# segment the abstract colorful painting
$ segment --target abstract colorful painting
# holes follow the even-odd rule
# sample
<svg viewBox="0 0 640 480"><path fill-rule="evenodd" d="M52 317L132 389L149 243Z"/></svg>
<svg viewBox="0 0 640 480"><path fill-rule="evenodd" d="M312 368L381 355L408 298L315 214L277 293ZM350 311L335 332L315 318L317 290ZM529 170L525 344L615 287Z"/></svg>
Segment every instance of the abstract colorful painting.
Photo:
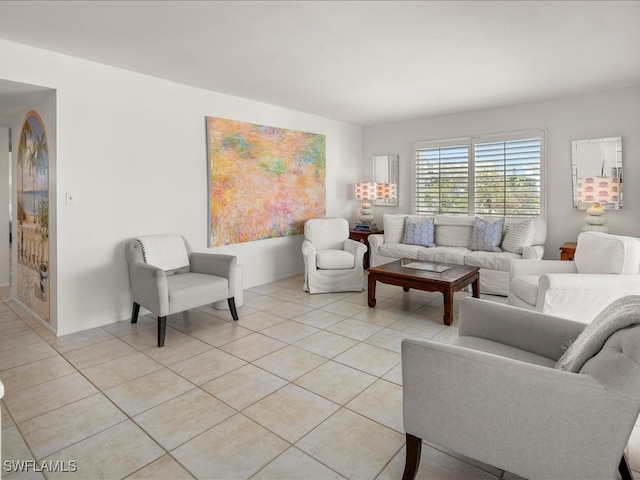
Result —
<svg viewBox="0 0 640 480"><path fill-rule="evenodd" d="M49 282L49 156L46 133L42 119L35 111L30 111L26 116L21 129L18 148L16 177L17 181L17 210L16 245L18 262L16 272L18 299L45 321L50 320Z"/></svg>
<svg viewBox="0 0 640 480"><path fill-rule="evenodd" d="M209 175L209 246L235 244L263 239L301 234L307 219L325 216L325 162L326 140L325 135L309 133L207 116L207 132Z"/></svg>

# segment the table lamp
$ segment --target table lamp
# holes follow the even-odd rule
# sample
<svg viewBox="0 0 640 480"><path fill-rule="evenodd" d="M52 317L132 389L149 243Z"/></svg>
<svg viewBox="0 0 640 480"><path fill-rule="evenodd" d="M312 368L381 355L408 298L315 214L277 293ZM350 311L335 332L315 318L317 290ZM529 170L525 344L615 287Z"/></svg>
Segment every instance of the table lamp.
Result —
<svg viewBox="0 0 640 480"><path fill-rule="evenodd" d="M376 199L376 182L360 182L355 184L355 199L362 201L359 220L363 224L371 224L374 218L372 212L371 205L372 207L371 201Z"/></svg>
<svg viewBox="0 0 640 480"><path fill-rule="evenodd" d="M602 205L615 204L619 203L619 179L616 177L587 177L578 179L578 185L577 194L579 203L592 203L591 207L587 209L587 215L584 220L585 224L581 231L596 231L608 233L609 229L606 225L606 218L604 217L605 209Z"/></svg>

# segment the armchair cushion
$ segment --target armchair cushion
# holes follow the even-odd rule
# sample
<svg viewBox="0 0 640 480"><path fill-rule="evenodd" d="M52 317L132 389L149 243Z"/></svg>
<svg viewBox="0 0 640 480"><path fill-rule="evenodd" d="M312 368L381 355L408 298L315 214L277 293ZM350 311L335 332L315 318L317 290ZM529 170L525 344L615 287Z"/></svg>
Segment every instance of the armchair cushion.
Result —
<svg viewBox="0 0 640 480"><path fill-rule="evenodd" d="M518 275L512 279L510 286L510 293L516 296L531 305L536 305L538 294L538 284L540 275Z"/></svg>
<svg viewBox="0 0 640 480"><path fill-rule="evenodd" d="M562 370L572 372L580 372L587 361L600 352L598 362L606 362L610 365L613 357L625 352L621 349L611 349L611 351L602 350L603 345L615 332L640 323L640 295L623 297L613 302L596 317L571 344L557 363L556 367ZM636 363L640 358L640 351L636 351L634 356ZM609 374L617 374L618 370L610 368Z"/></svg>
<svg viewBox="0 0 640 480"><path fill-rule="evenodd" d="M601 232L583 232L578 237L575 259L577 269L579 274L640 274L640 239L623 236L606 234Z"/></svg>
<svg viewBox="0 0 640 480"><path fill-rule="evenodd" d="M316 264L319 269L331 270L352 269L355 265L355 258L353 254L344 250L329 249L327 250L319 250L316 254Z"/></svg>

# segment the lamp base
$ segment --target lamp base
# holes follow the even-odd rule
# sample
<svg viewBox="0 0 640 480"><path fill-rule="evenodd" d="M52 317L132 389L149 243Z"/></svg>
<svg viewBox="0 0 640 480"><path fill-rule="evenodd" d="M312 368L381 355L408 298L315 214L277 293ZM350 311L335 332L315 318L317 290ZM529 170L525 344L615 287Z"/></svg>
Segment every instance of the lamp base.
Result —
<svg viewBox="0 0 640 480"><path fill-rule="evenodd" d="M365 224L369 224L374 220L374 216L373 216L371 207L371 203L367 202L363 202L361 205L360 215L359 219L360 223Z"/></svg>
<svg viewBox="0 0 640 480"><path fill-rule="evenodd" d="M587 215L584 220L585 224L582 229L582 231L591 231L607 233L609 232L609 228L605 225L606 223L606 219L604 215L605 210L599 202L594 202L593 206L586 210Z"/></svg>

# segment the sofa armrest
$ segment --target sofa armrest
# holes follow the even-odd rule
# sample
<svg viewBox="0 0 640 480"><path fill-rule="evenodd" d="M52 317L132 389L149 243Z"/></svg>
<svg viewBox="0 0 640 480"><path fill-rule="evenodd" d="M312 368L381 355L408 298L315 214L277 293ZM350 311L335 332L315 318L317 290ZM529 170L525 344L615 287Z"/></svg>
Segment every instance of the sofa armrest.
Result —
<svg viewBox="0 0 640 480"><path fill-rule="evenodd" d="M510 346L556 360L560 358L564 352L562 347L566 345L580 334L584 328L584 324L564 318L480 299L466 297L461 303L459 317L459 335L477 337Z"/></svg>
<svg viewBox="0 0 640 480"><path fill-rule="evenodd" d="M600 311L616 299L629 295L640 295L640 275L590 274L547 274L541 276L538 283L538 292L537 307L547 314L560 316L582 322L587 323L594 319Z"/></svg>
<svg viewBox="0 0 640 480"><path fill-rule="evenodd" d="M533 260L538 260L542 259L544 252L544 246L538 245L528 246L523 247L522 259Z"/></svg>
<svg viewBox="0 0 640 480"><path fill-rule="evenodd" d="M369 244L369 248L372 249L376 249L383 244L384 244L384 235L382 234L372 234L367 237L367 240Z"/></svg>
<svg viewBox="0 0 640 480"><path fill-rule="evenodd" d="M237 257L233 255L219 254L201 252L192 252L190 256L190 263L191 271L197 273L201 273L223 277L228 279L229 287L229 293L230 297L235 297L235 282Z"/></svg>
<svg viewBox="0 0 640 480"><path fill-rule="evenodd" d="M550 273L577 273L577 269L574 262L554 260L524 260L512 261L510 268L510 278L520 275L540 275Z"/></svg>
<svg viewBox="0 0 640 480"><path fill-rule="evenodd" d="M147 309L156 316L165 316L169 314L168 295L168 286L165 272L161 268L142 262L131 262L130 267L133 301Z"/></svg>
<svg viewBox="0 0 640 480"><path fill-rule="evenodd" d="M403 410L405 429L408 433L448 449L528 478L615 478L617 467L638 413L638 399L606 388L588 375L571 373L451 345L419 340L404 339L402 343Z"/></svg>

